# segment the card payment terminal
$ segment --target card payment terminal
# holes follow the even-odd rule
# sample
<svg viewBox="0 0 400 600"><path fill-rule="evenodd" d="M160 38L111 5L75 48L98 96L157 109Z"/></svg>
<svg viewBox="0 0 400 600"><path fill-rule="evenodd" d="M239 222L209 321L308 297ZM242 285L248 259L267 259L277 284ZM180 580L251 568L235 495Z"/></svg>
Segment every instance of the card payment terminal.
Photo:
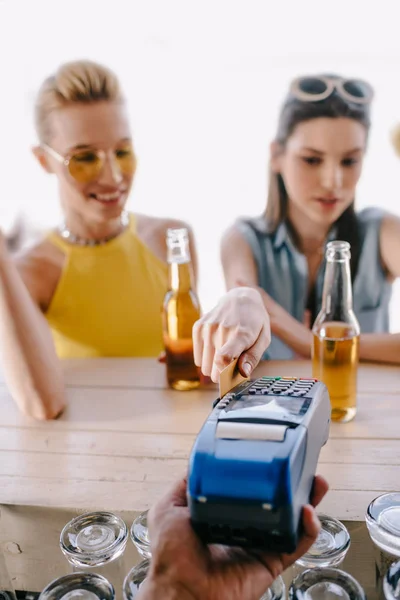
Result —
<svg viewBox="0 0 400 600"><path fill-rule="evenodd" d="M214 403L214 408L197 437L190 456L188 484L188 500L192 523L196 531L205 542L256 548L289 553L295 551L302 526L301 515L303 506L309 502L311 490L321 448L328 440L331 409L329 395L326 386L314 379L300 379L292 377L264 377L241 383L225 396Z"/></svg>

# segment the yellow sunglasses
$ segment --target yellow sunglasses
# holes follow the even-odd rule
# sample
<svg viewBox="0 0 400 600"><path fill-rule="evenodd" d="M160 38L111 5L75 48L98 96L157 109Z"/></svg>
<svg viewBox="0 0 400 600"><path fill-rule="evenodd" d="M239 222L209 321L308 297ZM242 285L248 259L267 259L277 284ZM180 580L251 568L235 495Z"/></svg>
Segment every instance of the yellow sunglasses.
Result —
<svg viewBox="0 0 400 600"><path fill-rule="evenodd" d="M92 149L88 149L77 151L67 156L63 156L46 144L42 144L42 148L54 158L65 166L73 179L80 183L89 183L95 181L99 177L105 166L108 152ZM125 144L113 150L113 160L122 174L130 176L135 172L136 166L136 159L133 148L131 144Z"/></svg>

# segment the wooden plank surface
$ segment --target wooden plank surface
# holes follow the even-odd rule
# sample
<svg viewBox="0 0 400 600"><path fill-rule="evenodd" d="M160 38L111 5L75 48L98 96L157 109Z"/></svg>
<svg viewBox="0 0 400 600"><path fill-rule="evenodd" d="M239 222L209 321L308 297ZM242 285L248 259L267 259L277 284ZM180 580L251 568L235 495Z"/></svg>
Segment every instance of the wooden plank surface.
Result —
<svg viewBox="0 0 400 600"><path fill-rule="evenodd" d="M121 431L116 435L105 434L101 431L69 431L61 436L59 431L48 428L31 429L0 427L0 451L6 450L14 452L29 452L34 453L41 452L82 456L87 455L118 457L130 457L179 458L187 459L195 438L194 434L184 434L178 435L163 433L151 433L141 434Z"/></svg>
<svg viewBox="0 0 400 600"><path fill-rule="evenodd" d="M186 434L197 434L212 408L215 393L211 390L195 390L185 394L173 390L124 388L83 388L73 387L68 389L68 406L61 418L50 423L41 423L19 414L9 394L4 386L0 386L0 427L14 427L24 429L45 429L51 431L76 431L129 432L157 434L168 433L177 435ZM399 417L400 405L400 394L382 392L382 393L363 393L358 395L358 410L356 418L351 423L341 424L331 423L331 438L360 439L400 439Z"/></svg>
<svg viewBox="0 0 400 600"><path fill-rule="evenodd" d="M201 425L211 410L215 392L193 390L189 395L171 390L112 388L68 388L68 405L63 415L55 421L41 423L19 414L4 385L0 390L0 426L11 427L57 430L62 431L95 430L112 433L121 431L155 433L169 433L178 435L182 433L197 433Z"/></svg>
<svg viewBox="0 0 400 600"><path fill-rule="evenodd" d="M54 431L47 429L24 429L0 427L0 451L25 452L35 453L40 452L83 456L134 457L169 458L187 459L195 439L195 434L184 434L178 435L163 433L146 433L118 432L118 435L106 435L101 431L68 431L67 435L60 435L59 431ZM400 465L400 444L398 440L368 439L349 439L332 437L321 450L320 463L361 463L373 466L382 465Z"/></svg>
<svg viewBox="0 0 400 600"><path fill-rule="evenodd" d="M40 480L44 478L50 483L54 481L64 481L65 485L71 480L89 488L94 481L109 482L111 487L116 483L128 483L133 490L136 483L154 483L167 484L185 475L187 470L187 460L182 458L151 458L147 457L95 456L72 454L63 454L0 451L1 475L10 478ZM371 464L357 463L327 463L320 461L318 472L329 480L332 490L359 491L379 490L383 492L396 491L400 477L400 464L386 465L380 464L378 468L373 470Z"/></svg>
<svg viewBox="0 0 400 600"><path fill-rule="evenodd" d="M67 386L112 387L145 388L153 388L168 389L165 377L165 365L150 359L135 359L134 363L129 359L117 359L100 358L89 361L71 360L64 361L65 377ZM396 393L400 392L400 370L397 366L373 365L364 363L359 366L358 383L359 392L377 392ZM267 361L261 363L254 373L254 377L265 375L308 377L312 375L310 361ZM217 388L215 384L210 384L204 389ZM379 371L379 378L375 376Z"/></svg>
<svg viewBox="0 0 400 600"><path fill-rule="evenodd" d="M0 475L0 487L2 491L2 504L56 508L62 508L86 510L131 511L140 512L147 509L166 491L170 488L170 481L144 481L138 482L102 480L98 479L85 482L72 476L68 480L68 486L63 478L50 478L44 474L35 478ZM358 521L363 521L367 507L372 500L381 494L382 490L371 483L370 489L361 490L347 489L334 489L332 485L330 490L320 506L320 511L341 520ZM392 491L397 489L397 481L392 481ZM389 484L386 491L391 491ZM318 468L318 472L324 471Z"/></svg>
<svg viewBox="0 0 400 600"><path fill-rule="evenodd" d="M68 408L58 421L40 423L19 414L4 385L0 385L0 503L78 509L103 508L109 510L143 510L156 500L169 484L185 472L189 453L196 435L210 411L217 392L212 386L185 394L164 388L164 366L150 360L98 359L72 362L65 372L68 385ZM360 370L361 380L358 397L358 412L355 420L347 424L332 424L329 443L322 449L318 471L327 477L332 488L321 509L336 517L349 520L363 520L367 504L382 492L395 490L400 480L399 369L374 365L363 365ZM264 363L256 374L309 375L310 363Z"/></svg>
<svg viewBox="0 0 400 600"><path fill-rule="evenodd" d="M97 358L93 359L69 359L63 361L66 385L70 387L92 387L154 389L168 389L165 377L165 366L152 359L106 358ZM363 363L359 365L358 380L358 389L360 393L370 392L400 393L400 368L395 366L379 365ZM265 375L311 377L311 361L303 361L265 361L260 364L254 373L254 377ZM203 388L217 390L216 384L209 384ZM4 377L0 372L0 382L4 382Z"/></svg>

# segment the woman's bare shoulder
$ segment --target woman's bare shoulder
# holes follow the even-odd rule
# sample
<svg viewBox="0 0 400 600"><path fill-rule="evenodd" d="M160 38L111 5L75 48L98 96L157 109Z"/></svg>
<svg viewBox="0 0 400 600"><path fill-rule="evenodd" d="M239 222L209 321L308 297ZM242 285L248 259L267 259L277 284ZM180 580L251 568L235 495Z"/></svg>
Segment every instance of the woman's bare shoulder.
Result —
<svg viewBox="0 0 400 600"><path fill-rule="evenodd" d="M18 271L33 299L40 307L44 311L48 308L59 280L64 265L65 257L62 251L47 239L42 240L14 257L14 261Z"/></svg>
<svg viewBox="0 0 400 600"><path fill-rule="evenodd" d="M221 239L221 247L226 249L226 247L230 248L232 244L235 245L238 243L241 244L246 243L246 241L238 226L236 222L230 225L223 233Z"/></svg>

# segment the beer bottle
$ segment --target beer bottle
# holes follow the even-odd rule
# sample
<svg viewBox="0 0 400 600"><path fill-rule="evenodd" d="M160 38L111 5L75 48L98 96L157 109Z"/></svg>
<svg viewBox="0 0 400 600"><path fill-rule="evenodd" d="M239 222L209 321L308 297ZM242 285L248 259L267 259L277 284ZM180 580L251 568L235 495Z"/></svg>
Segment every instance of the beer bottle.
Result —
<svg viewBox="0 0 400 600"><path fill-rule="evenodd" d="M167 242L169 273L169 288L165 297L163 307L163 337L166 354L166 366L168 383L174 389L183 391L192 390L200 385L200 372L194 363L192 333L193 324L200 318L200 307L198 298L193 286L193 275L187 229L167 229Z"/></svg>
<svg viewBox="0 0 400 600"><path fill-rule="evenodd" d="M350 244L341 240L328 243L326 250L326 266L321 310L316 319L312 329L313 337L312 360L313 376L325 383L329 391L332 409L332 420L342 422L350 421L356 414L357 372L359 356L359 340L360 328L356 317L353 311L352 296L352 288L350 270Z"/></svg>

